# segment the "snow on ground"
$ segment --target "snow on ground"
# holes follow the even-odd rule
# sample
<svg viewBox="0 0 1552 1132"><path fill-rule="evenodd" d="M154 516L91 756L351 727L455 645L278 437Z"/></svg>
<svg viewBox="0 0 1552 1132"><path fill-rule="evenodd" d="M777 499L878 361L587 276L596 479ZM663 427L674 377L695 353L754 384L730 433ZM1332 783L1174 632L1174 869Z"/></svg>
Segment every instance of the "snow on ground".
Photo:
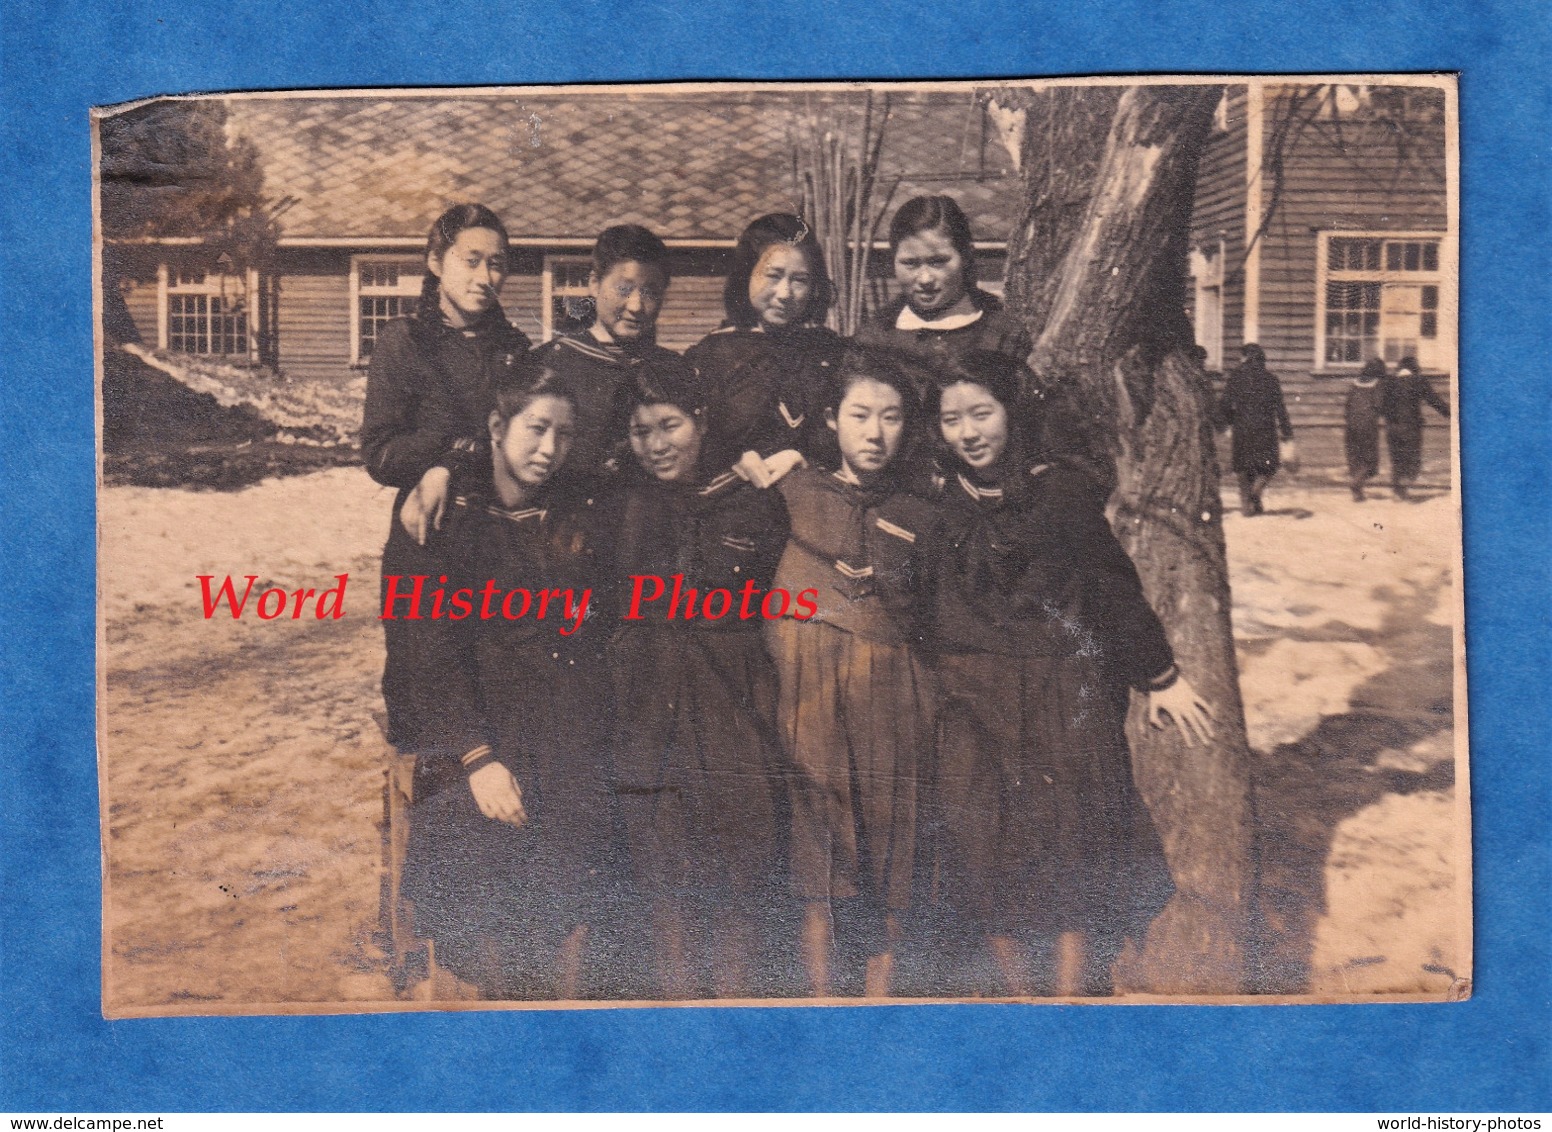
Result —
<svg viewBox="0 0 1552 1132"><path fill-rule="evenodd" d="M107 1004L117 1011L190 1003L254 1003L388 1000L392 996L377 941L381 800L379 712L382 635L375 619L376 567L392 498L356 467L272 480L232 493L117 487L101 490L101 592L107 646L103 738L107 818ZM1230 500L1225 521L1259 822L1267 989L1332 994L1439 991L1464 970L1468 944L1456 908L1457 831L1450 724L1453 514L1448 496L1401 504L1382 491L1363 505L1334 490L1278 482L1267 496L1268 514L1245 520ZM262 585L322 587L348 572L347 616L336 622L202 618L197 575L257 575Z"/></svg>

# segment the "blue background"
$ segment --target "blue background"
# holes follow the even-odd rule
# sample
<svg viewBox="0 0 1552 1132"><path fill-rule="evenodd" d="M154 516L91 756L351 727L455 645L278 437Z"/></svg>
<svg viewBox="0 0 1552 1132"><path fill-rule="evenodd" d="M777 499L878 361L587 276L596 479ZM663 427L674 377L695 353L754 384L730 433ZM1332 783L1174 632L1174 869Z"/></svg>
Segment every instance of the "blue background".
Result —
<svg viewBox="0 0 1552 1132"><path fill-rule="evenodd" d="M1171 5L1147 0L1040 7L959 1L927 11L886 0L851 7L828 0L763 5L717 0L665 16L653 4L590 0L520 6L245 1L223 6L68 0L45 12L32 0L4 3L4 240L0 535L3 698L0 781L0 1111L606 1108L806 1108L1486 1110L1550 1109L1548 837L1548 388L1548 18L1541 1L1383 4L1335 0L1297 12L1245 1ZM254 88L562 82L676 78L973 77L1060 73L1459 70L1463 72L1462 406L1477 904L1476 998L1463 1005L1296 1008L897 1008L639 1011L104 1022L99 1009L99 862L93 720L93 432L88 107L157 93Z"/></svg>

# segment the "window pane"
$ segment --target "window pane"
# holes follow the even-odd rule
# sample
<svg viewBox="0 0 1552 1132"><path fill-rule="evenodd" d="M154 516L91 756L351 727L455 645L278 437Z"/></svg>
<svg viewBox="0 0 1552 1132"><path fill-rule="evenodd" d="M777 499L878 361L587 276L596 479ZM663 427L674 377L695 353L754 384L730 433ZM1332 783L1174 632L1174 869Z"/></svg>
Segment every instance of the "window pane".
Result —
<svg viewBox="0 0 1552 1132"><path fill-rule="evenodd" d="M1404 245L1404 269L1410 271L1420 270L1421 264L1421 245L1415 242Z"/></svg>
<svg viewBox="0 0 1552 1132"><path fill-rule="evenodd" d="M1423 244L1422 255L1423 269L1427 271L1438 271L1438 244L1432 242Z"/></svg>
<svg viewBox="0 0 1552 1132"><path fill-rule="evenodd" d="M1438 306L1438 286L1426 285L1421 288L1421 305L1424 310L1436 310Z"/></svg>
<svg viewBox="0 0 1552 1132"><path fill-rule="evenodd" d="M1402 261L1402 252L1401 245L1397 243L1388 243L1386 247L1386 271L1396 271L1401 269Z"/></svg>
<svg viewBox="0 0 1552 1132"><path fill-rule="evenodd" d="M1420 319L1420 337L1427 339L1437 338L1437 314L1430 312L1425 312Z"/></svg>

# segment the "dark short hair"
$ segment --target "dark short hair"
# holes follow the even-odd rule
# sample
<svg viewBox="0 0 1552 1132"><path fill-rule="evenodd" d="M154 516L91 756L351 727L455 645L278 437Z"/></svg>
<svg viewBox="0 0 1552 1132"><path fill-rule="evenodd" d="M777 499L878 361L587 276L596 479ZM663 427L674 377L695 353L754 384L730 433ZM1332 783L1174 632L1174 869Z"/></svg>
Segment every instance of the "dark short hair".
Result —
<svg viewBox="0 0 1552 1132"><path fill-rule="evenodd" d="M1401 358L1398 362L1396 368L1397 372L1407 370L1414 374L1421 374L1422 370L1418 360L1415 356L1408 355Z"/></svg>
<svg viewBox="0 0 1552 1132"><path fill-rule="evenodd" d="M704 386L694 368L679 356L665 350L644 358L630 372L629 378L622 386L621 408L626 419L637 409L644 406L665 404L674 405L699 419L704 419L708 401Z"/></svg>
<svg viewBox="0 0 1552 1132"><path fill-rule="evenodd" d="M432 225L427 238L427 259L441 259L452 246L463 231L470 229L488 229L497 233L504 247L509 243L508 233L502 221L490 208L478 203L464 203L453 206L440 215ZM427 270L423 278L419 311L428 315L438 309L439 277Z"/></svg>
<svg viewBox="0 0 1552 1132"><path fill-rule="evenodd" d="M899 245L904 239L925 231L942 231L961 257L963 281L967 292L974 295L978 279L973 239L968 218L954 199L946 195L917 196L903 204L892 219L889 232L889 244L892 256L898 253Z"/></svg>
<svg viewBox="0 0 1552 1132"><path fill-rule="evenodd" d="M964 383L979 385L987 390L1008 413L1011 420L1020 407L1033 395L1034 376L1022 362L1005 354L985 350L967 352L951 367L938 373L926 392L923 409L928 420L935 420L939 415L943 391L954 385Z"/></svg>
<svg viewBox="0 0 1552 1132"><path fill-rule="evenodd" d="M1383 360L1378 358L1371 358L1363 366L1359 376L1381 378L1387 376L1387 368Z"/></svg>
<svg viewBox="0 0 1552 1132"><path fill-rule="evenodd" d="M665 283L671 278L668 249L662 240L647 228L636 224L622 224L607 228L599 236L592 251L592 267L595 277L600 280L614 267L623 262L633 261L656 267L663 273Z"/></svg>
<svg viewBox="0 0 1552 1132"><path fill-rule="evenodd" d="M1243 344L1241 348L1243 355L1256 367L1264 368L1266 364L1266 356L1264 350L1258 343L1249 342Z"/></svg>
<svg viewBox="0 0 1552 1132"><path fill-rule="evenodd" d="M552 366L540 363L529 352L517 351L504 356L496 367L493 379L494 412L504 422L521 413L540 396L557 396L570 401L575 409L578 400L575 387Z"/></svg>
<svg viewBox="0 0 1552 1132"><path fill-rule="evenodd" d="M759 317L748 297L752 276L766 250L778 244L790 246L804 253L812 280L812 289L807 306L798 321L802 323L817 323L834 301L834 288L828 273L822 249L811 227L796 214L776 213L760 217L746 227L733 251L724 287L724 306L729 323L746 330L759 324Z"/></svg>
<svg viewBox="0 0 1552 1132"><path fill-rule="evenodd" d="M832 414L836 413L849 390L860 381L872 380L895 389L900 395L908 426L916 419L920 410L919 398L911 379L888 352L848 343L842 354L839 365L833 368L825 392L824 408Z"/></svg>

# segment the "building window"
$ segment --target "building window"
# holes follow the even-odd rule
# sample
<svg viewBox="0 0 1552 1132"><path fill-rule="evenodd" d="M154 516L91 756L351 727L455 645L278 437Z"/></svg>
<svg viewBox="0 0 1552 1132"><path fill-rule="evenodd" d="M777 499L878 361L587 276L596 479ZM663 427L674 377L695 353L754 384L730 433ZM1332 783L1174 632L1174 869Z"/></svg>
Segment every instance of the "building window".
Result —
<svg viewBox="0 0 1552 1132"><path fill-rule="evenodd" d="M253 347L249 332L248 305L248 281L242 274L210 273L196 268L162 266L164 286L164 318L163 348L181 353L217 356L250 356Z"/></svg>
<svg viewBox="0 0 1552 1132"><path fill-rule="evenodd" d="M1377 357L1392 365L1410 354L1426 368L1442 368L1447 359L1447 345L1440 335L1441 265L1441 237L1436 234L1321 234L1321 307L1317 320L1317 367L1355 367Z"/></svg>
<svg viewBox="0 0 1552 1132"><path fill-rule="evenodd" d="M543 336L546 341L558 334L577 333L591 324L594 312L593 300L588 287L592 267L590 258L550 256L545 258L542 301L543 317Z"/></svg>
<svg viewBox="0 0 1552 1132"><path fill-rule="evenodd" d="M1194 286L1192 315L1196 342L1207 353L1203 364L1208 371L1222 371L1224 344L1224 307L1223 296L1225 249L1223 240L1192 249L1189 265Z"/></svg>
<svg viewBox="0 0 1552 1132"><path fill-rule="evenodd" d="M424 260L407 258L353 257L351 281L352 295L352 365L362 365L369 361L382 327L391 320L413 314L420 293L425 270Z"/></svg>

